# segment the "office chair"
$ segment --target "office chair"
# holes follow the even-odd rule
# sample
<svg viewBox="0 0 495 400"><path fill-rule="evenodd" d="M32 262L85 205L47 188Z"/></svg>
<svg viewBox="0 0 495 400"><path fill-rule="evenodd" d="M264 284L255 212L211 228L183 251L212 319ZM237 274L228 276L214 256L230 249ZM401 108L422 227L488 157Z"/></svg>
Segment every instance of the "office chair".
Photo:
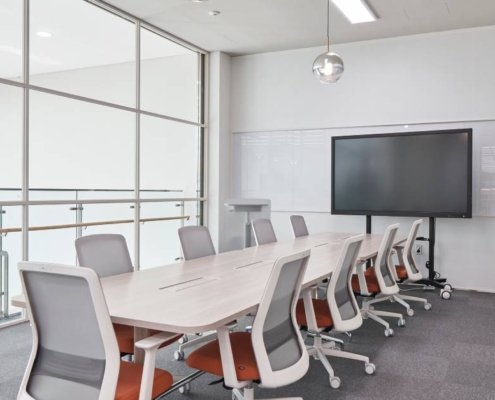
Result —
<svg viewBox="0 0 495 400"><path fill-rule="evenodd" d="M218 339L194 351L187 359L187 364L192 368L224 377L224 385L233 389L232 399L237 400L254 400L253 381L265 388L276 388L296 382L305 375L309 367L309 358L296 319L295 311L310 254L310 249L278 259L274 265L257 312L251 333L245 332L228 332L234 328L233 324L218 329ZM291 399L287 398L277 400L303 400L299 397Z"/></svg>
<svg viewBox="0 0 495 400"><path fill-rule="evenodd" d="M94 270L101 279L107 277L126 273L130 273L134 271L131 259L125 239L122 235L114 234L95 234L76 239L75 244L78 259L81 266ZM114 324L114 328L120 350L123 355L134 355L134 327L120 324ZM177 335L168 342L162 344L161 348L169 345L180 339L183 335ZM161 332L152 330L150 335L155 335Z"/></svg>
<svg viewBox="0 0 495 400"><path fill-rule="evenodd" d="M145 365L121 361L118 345L98 276L91 269L42 263L20 262L19 269L33 336L33 346L31 355L18 395L18 400L139 400L148 400L158 397L172 387L173 378L168 372L155 368L156 351L161 344L171 339L171 333L161 333L138 342L137 346L145 351Z"/></svg>
<svg viewBox="0 0 495 400"><path fill-rule="evenodd" d="M422 219L414 221L405 245L396 247L395 249L399 260L400 265L396 265L395 270L396 276L395 274L396 281L401 284L419 286L423 287L425 285L415 285L415 282L422 280L423 276L415 262L413 248L419 229L419 228L423 221ZM401 294L398 294L397 297L403 300L419 302L424 304L424 310L431 310L432 306L427 300L423 298L410 296ZM412 309L408 309L408 315L412 316L414 313Z"/></svg>
<svg viewBox="0 0 495 400"><path fill-rule="evenodd" d="M308 236L309 232L306 225L304 217L299 215L292 215L290 218L291 225L293 233L294 238L302 237L304 236Z"/></svg>
<svg viewBox="0 0 495 400"><path fill-rule="evenodd" d="M291 225L294 238L308 236L309 232L306 225L304 217L299 215L292 215L290 218ZM344 347L344 341L327 335L320 335L321 339L330 342L339 343L342 349ZM327 278L322 282L318 283L314 295L317 300L318 297L318 289L327 290L329 280ZM308 332L308 335L312 336L315 334L312 332ZM344 333L350 336L348 331Z"/></svg>
<svg viewBox="0 0 495 400"><path fill-rule="evenodd" d="M399 228L399 223L388 227L385 233L377 256L374 261L374 267L365 272L365 262L358 263L357 268L357 275L353 275L351 283L355 293L363 298L361 313L364 319L370 318L386 327L384 333L386 337L393 336L394 332L390 327L389 323L379 316L398 318L398 327L405 327L405 320L401 314L375 310L372 305L379 302L393 299L401 303L406 303L401 299L395 297L399 292L399 288L394 278L391 266L391 254L395 237Z"/></svg>
<svg viewBox="0 0 495 400"><path fill-rule="evenodd" d="M256 244L259 246L263 245L278 242L271 222L269 219L254 219L252 222L253 233L254 233Z"/></svg>
<svg viewBox="0 0 495 400"><path fill-rule="evenodd" d="M178 233L185 261L215 255L216 253L208 227L202 226L187 226L179 229ZM177 361L184 360L185 356L184 350L187 348L211 341L217 338L216 332L207 332L199 337L191 340L185 335L179 340L180 345L178 350L174 352L174 357Z"/></svg>
<svg viewBox="0 0 495 400"><path fill-rule="evenodd" d="M312 298L309 289L303 293L303 299L299 300L296 311L298 324L307 327L309 331L316 333L313 347L308 349L309 355L317 357L326 369L330 377L330 384L332 388L339 388L341 384L340 378L336 377L332 368L326 357L329 356L361 361L365 363L365 373L372 375L376 369L375 365L369 362L369 357L332 349L322 343L321 332L328 331L341 333L350 332L358 329L363 324L363 319L355 297L352 291L351 281L355 264L365 235L361 235L347 239L341 251L339 259L331 276L327 291L326 300Z"/></svg>

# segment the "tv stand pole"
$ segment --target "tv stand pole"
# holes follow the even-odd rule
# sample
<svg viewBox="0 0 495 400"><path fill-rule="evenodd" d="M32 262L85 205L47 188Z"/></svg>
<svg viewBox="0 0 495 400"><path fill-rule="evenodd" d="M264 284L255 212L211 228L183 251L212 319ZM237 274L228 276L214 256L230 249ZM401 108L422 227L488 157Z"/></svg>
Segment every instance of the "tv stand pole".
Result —
<svg viewBox="0 0 495 400"><path fill-rule="evenodd" d="M435 253L436 231L436 217L429 217L429 238L419 237L415 240L422 241L429 241L429 261L426 262L426 267L429 273L428 279L422 279L416 283L421 284L428 286L435 287L441 289L441 294L442 298L446 299L450 299L452 290L452 286L446 283L447 280L443 278L438 278L435 269Z"/></svg>
<svg viewBox="0 0 495 400"><path fill-rule="evenodd" d="M366 215L366 234L371 234L372 232L372 216L370 215ZM367 268L371 268L372 266L372 262L373 261L369 260L367 262Z"/></svg>

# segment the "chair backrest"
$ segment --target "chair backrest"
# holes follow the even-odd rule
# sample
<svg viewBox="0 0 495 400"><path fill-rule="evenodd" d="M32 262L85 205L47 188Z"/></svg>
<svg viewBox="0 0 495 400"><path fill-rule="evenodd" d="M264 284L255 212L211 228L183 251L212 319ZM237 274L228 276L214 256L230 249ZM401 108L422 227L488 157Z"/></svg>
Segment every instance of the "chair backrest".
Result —
<svg viewBox="0 0 495 400"><path fill-rule="evenodd" d="M296 238L309 235L309 232L306 225L304 217L299 215L292 215L290 218L293 234L294 237Z"/></svg>
<svg viewBox="0 0 495 400"><path fill-rule="evenodd" d="M204 226L186 226L188 227L183 227L178 230L179 237L185 261L204 257L214 255L216 254L210 233L208 228Z"/></svg>
<svg viewBox="0 0 495 400"><path fill-rule="evenodd" d="M309 368L309 361L308 354L297 323L295 312L311 250L307 250L278 259L275 263L256 314L252 330L252 341L262 386L274 388L292 383L303 377Z"/></svg>
<svg viewBox="0 0 495 400"><path fill-rule="evenodd" d="M419 280L423 278L422 274L419 269L415 261L414 256L414 249L413 249L420 226L424 220L420 219L415 221L412 226L404 248L404 265L406 269L408 275L408 279L415 280Z"/></svg>
<svg viewBox="0 0 495 400"><path fill-rule="evenodd" d="M116 234L95 234L76 239L75 244L79 264L84 267L90 268L96 272L100 278L126 273L133 272L133 265L125 239L122 235Z"/></svg>
<svg viewBox="0 0 495 400"><path fill-rule="evenodd" d="M98 276L91 269L32 262L21 262L19 269L33 335L33 349L19 393L19 400L67 400L105 400L114 398L116 390L120 366L120 355L117 342Z"/></svg>
<svg viewBox="0 0 495 400"><path fill-rule="evenodd" d="M346 240L341 251L339 259L332 273L330 281L327 290L327 298L333 321L335 330L341 332L349 332L357 329L362 325L363 321L360 310L352 289L351 282L353 273L362 243L364 239L364 235L358 235L350 238Z"/></svg>
<svg viewBox="0 0 495 400"><path fill-rule="evenodd" d="M252 226L256 242L257 246L278 242L271 222L269 219L254 219L252 222Z"/></svg>
<svg viewBox="0 0 495 400"><path fill-rule="evenodd" d="M399 291L394 275L392 271L391 255L395 238L400 226L399 223L388 227L385 233L377 255L374 267L381 293L385 295L397 294Z"/></svg>

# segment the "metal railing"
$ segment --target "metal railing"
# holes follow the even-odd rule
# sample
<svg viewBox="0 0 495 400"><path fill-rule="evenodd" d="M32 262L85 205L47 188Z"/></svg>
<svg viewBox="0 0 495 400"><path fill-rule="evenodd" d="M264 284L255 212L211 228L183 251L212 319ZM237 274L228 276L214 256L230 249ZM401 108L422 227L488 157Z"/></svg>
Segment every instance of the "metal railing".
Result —
<svg viewBox="0 0 495 400"><path fill-rule="evenodd" d="M76 219L75 223L51 225L29 226L27 231L47 231L67 229L76 229L76 238L83 237L83 230L89 227L129 224L135 224L135 218L96 221L90 222L84 222L83 215L85 200L80 199L80 192L134 192L130 190L78 189L31 189L31 191L54 192L70 192L75 194L74 199L69 201L68 205L73 205L68 210L76 212ZM0 204L0 322L16 317L18 313L14 314L9 313L9 254L3 247L4 245L3 240L9 234L16 233L20 233L24 230L19 226L4 228L5 220L4 222L5 209ZM191 219L191 215L185 215L185 204L186 200L178 200L174 207L180 207L179 215L167 217L145 218L139 219L139 223L143 224L153 222L180 221L180 227L185 226L185 222ZM141 192L162 193L180 193L183 191L177 190L144 190ZM0 191L20 191L20 189L14 188L0 188ZM182 249L179 250L181 257L175 259L177 260L182 258ZM135 208L135 205L130 205L131 210ZM194 213L195 218L201 217ZM128 203L134 203L131 198Z"/></svg>

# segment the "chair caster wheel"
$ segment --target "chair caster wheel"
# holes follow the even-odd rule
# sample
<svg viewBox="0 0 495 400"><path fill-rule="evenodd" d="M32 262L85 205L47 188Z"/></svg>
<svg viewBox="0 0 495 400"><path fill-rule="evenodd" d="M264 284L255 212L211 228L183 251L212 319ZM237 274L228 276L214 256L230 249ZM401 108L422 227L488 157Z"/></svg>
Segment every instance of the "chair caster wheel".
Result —
<svg viewBox="0 0 495 400"><path fill-rule="evenodd" d="M178 350L174 352L174 358L176 361L180 361L184 360L184 357L185 355L183 351Z"/></svg>
<svg viewBox="0 0 495 400"><path fill-rule="evenodd" d="M185 334L183 337L182 335L182 339L181 337L178 342L180 343L178 344L184 344L188 342L189 340L187 336Z"/></svg>
<svg viewBox="0 0 495 400"><path fill-rule="evenodd" d="M440 293L441 297L445 300L449 300L450 299L452 294L451 293L450 291L443 289L442 289Z"/></svg>
<svg viewBox="0 0 495 400"><path fill-rule="evenodd" d="M186 383L185 385L180 387L179 390L180 393L182 394L189 393L190 391L190 383Z"/></svg>
<svg viewBox="0 0 495 400"><path fill-rule="evenodd" d="M405 327L406 323L405 319L402 318L398 320L398 326L401 327Z"/></svg>
<svg viewBox="0 0 495 400"><path fill-rule="evenodd" d="M454 291L453 290L452 286L449 284L445 284L444 287L444 289L450 292Z"/></svg>
<svg viewBox="0 0 495 400"><path fill-rule="evenodd" d="M384 333L386 337L389 337L394 335L394 333L393 329L389 328L385 330Z"/></svg>
<svg viewBox="0 0 495 400"><path fill-rule="evenodd" d="M373 375L374 374L376 370L376 366L375 365L371 363L367 363L365 366L365 370L366 374L371 375Z"/></svg>
<svg viewBox="0 0 495 400"><path fill-rule="evenodd" d="M424 306L424 308L427 312L428 311L432 309L432 305L430 303L426 303Z"/></svg>
<svg viewBox="0 0 495 400"><path fill-rule="evenodd" d="M340 388L341 384L341 382L340 378L336 377L332 377L331 379L330 377L330 386L334 389L336 389Z"/></svg>
<svg viewBox="0 0 495 400"><path fill-rule="evenodd" d="M413 309L409 308L407 311L407 315L411 317L414 316L415 313Z"/></svg>

